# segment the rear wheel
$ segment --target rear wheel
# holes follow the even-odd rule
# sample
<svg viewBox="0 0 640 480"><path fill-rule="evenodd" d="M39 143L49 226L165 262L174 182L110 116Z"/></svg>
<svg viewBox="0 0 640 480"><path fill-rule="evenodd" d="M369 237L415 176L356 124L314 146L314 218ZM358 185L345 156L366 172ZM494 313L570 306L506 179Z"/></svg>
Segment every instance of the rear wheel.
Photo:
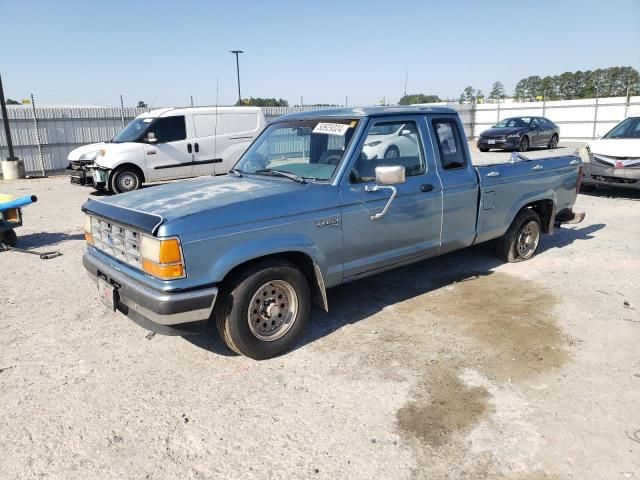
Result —
<svg viewBox="0 0 640 480"><path fill-rule="evenodd" d="M527 260L534 256L539 245L542 230L540 217L536 211L529 209L524 209L516 217L505 234L497 240L496 247L496 253L498 257L504 261L512 263Z"/></svg>
<svg viewBox="0 0 640 480"><path fill-rule="evenodd" d="M548 146L550 149L554 149L557 148L559 140L558 135L554 134L552 137Z"/></svg>
<svg viewBox="0 0 640 480"><path fill-rule="evenodd" d="M216 325L223 340L228 347L236 352L255 359L266 359L282 354L292 346L303 331L309 316L310 308L310 292L306 277L294 264L285 260L271 259L255 264L235 274L223 287L221 296L216 303L215 313Z"/></svg>
<svg viewBox="0 0 640 480"><path fill-rule="evenodd" d="M132 167L124 166L116 169L110 176L110 190L115 193L124 193L136 190L140 188L142 184L142 177L138 170Z"/></svg>
<svg viewBox="0 0 640 480"><path fill-rule="evenodd" d="M529 148L530 144L529 142L529 138L527 136L523 136L520 141L518 147L518 151L522 152L526 152Z"/></svg>

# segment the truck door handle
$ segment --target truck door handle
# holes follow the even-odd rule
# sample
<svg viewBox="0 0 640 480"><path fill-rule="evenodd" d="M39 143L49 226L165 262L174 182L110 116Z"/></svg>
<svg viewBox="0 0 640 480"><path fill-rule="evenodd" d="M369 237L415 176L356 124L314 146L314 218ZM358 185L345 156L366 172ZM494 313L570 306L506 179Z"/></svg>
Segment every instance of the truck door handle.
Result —
<svg viewBox="0 0 640 480"><path fill-rule="evenodd" d="M195 142L194 147L196 153L199 152L199 145L200 144L196 143Z"/></svg>
<svg viewBox="0 0 640 480"><path fill-rule="evenodd" d="M543 166L541 165L535 165L535 166L531 168L534 170L542 170L543 168Z"/></svg>
<svg viewBox="0 0 640 480"><path fill-rule="evenodd" d="M429 192L433 191L434 188L432 184L424 184L419 188L421 188L421 192Z"/></svg>
<svg viewBox="0 0 640 480"><path fill-rule="evenodd" d="M192 153L192 146L189 142L189 144L187 144L187 149L188 153Z"/></svg>
<svg viewBox="0 0 640 480"><path fill-rule="evenodd" d="M501 174L497 171L491 171L485 176L490 177L499 177L500 175Z"/></svg>

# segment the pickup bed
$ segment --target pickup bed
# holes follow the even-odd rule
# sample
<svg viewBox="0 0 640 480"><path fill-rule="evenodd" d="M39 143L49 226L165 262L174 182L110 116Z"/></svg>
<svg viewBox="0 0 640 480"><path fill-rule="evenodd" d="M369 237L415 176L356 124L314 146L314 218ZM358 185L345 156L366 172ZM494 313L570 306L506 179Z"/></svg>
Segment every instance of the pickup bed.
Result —
<svg viewBox="0 0 640 480"><path fill-rule="evenodd" d="M498 256L509 263L533 258L543 233L551 234L560 223L578 223L585 215L572 212L582 171L579 156L552 157L540 160L519 159L510 163L474 168L457 112L444 108L409 107L350 109L298 113L278 118L261 133L227 176L197 178L85 203L85 234L88 244L82 262L97 283L100 300L152 331L170 334L206 333L214 323L226 344L235 351L259 360L286 352L303 331L313 302L328 310L326 289L372 274L494 239Z"/></svg>

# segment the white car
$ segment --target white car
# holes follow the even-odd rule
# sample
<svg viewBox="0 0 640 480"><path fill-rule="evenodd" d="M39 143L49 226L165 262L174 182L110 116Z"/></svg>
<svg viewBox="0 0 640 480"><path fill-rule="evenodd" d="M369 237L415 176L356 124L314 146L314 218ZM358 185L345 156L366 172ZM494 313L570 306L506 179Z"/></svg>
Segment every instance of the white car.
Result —
<svg viewBox="0 0 640 480"><path fill-rule="evenodd" d="M598 185L614 186L640 189L640 113L631 116L620 122L600 139L588 143L589 158L584 165L584 176L582 186L588 188L593 188Z"/></svg>
<svg viewBox="0 0 640 480"><path fill-rule="evenodd" d="M71 181L76 184L93 186L98 189L107 189L115 193L122 193L138 189L146 182L163 181L197 176L226 174L266 124L260 107L192 107L157 109L140 115L127 124L111 141L87 145L74 150L68 156Z"/></svg>
<svg viewBox="0 0 640 480"><path fill-rule="evenodd" d="M413 124L403 124L398 128L396 123L392 124L380 124L376 125L369 130L365 145L363 147L362 152L366 155L368 159L385 158L389 159L394 158L414 155L418 148L417 143L417 136Z"/></svg>

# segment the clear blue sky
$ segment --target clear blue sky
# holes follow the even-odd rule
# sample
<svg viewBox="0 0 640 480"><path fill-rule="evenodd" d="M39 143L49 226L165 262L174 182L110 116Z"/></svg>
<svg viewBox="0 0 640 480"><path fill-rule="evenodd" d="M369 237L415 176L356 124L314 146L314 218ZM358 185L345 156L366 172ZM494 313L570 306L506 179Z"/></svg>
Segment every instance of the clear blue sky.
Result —
<svg viewBox="0 0 640 480"><path fill-rule="evenodd" d="M640 0L577 1L543 0L532 2L501 1L362 1L348 0L296 1L140 1L56 1L0 0L0 67L7 97L21 99L33 92L38 103L88 103L116 105L122 92L128 105L141 100L158 105L185 105L192 94L197 104L214 104L217 76L220 84L220 104L231 104L237 99L235 61L229 50L243 49L240 65L243 97L281 97L296 105L302 95L305 103L343 103L346 95L350 104L375 104L385 96L388 102L397 102L403 92L405 71L409 70L408 93L430 93L457 98L467 84L488 92L493 81L501 80L510 94L519 78L536 74L543 75L613 66L632 66L640 70Z"/></svg>

